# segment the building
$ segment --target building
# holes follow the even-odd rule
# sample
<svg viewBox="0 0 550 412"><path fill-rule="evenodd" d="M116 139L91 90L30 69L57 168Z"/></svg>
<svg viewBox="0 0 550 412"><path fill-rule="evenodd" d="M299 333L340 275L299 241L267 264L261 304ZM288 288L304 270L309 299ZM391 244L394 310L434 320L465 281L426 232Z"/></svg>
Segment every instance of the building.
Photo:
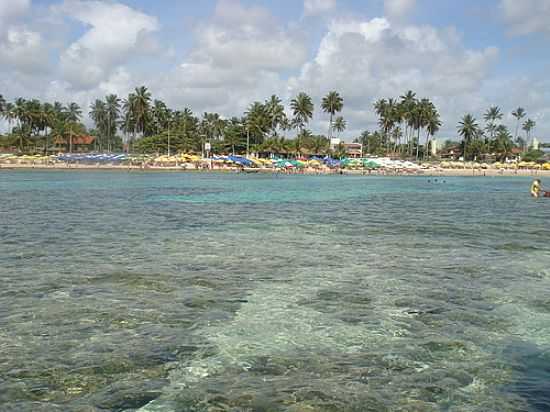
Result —
<svg viewBox="0 0 550 412"><path fill-rule="evenodd" d="M343 145L346 151L347 157L354 158L359 158L363 156L363 145L360 143L346 143L337 138L332 138L330 142L330 146L333 151L337 149L341 145Z"/></svg>
<svg viewBox="0 0 550 412"><path fill-rule="evenodd" d="M348 157L353 158L358 158L362 157L363 153L363 145L359 143L344 143Z"/></svg>
<svg viewBox="0 0 550 412"><path fill-rule="evenodd" d="M80 136L76 135L72 137L72 142L70 140L68 137L63 137L59 136L54 139L55 150L62 152L68 150L71 144L72 143L72 152L89 152L94 150L94 146L96 138L94 136L84 135Z"/></svg>
<svg viewBox="0 0 550 412"><path fill-rule="evenodd" d="M449 160L453 161L458 160L462 155L462 149L461 145L456 144L458 145L455 145L449 146L439 151L439 157L443 160Z"/></svg>

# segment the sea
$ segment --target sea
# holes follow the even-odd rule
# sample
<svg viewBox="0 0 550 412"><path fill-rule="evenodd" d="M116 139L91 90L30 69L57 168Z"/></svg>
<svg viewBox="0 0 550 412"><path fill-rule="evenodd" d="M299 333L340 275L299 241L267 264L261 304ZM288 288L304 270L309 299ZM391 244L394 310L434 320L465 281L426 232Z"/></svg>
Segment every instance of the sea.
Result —
<svg viewBox="0 0 550 412"><path fill-rule="evenodd" d="M319 176L234 173L0 170L0 411L165 412L193 411L334 412L338 411L407 412L544 412L550 409L550 199L532 199L529 195L529 177L435 177Z"/></svg>

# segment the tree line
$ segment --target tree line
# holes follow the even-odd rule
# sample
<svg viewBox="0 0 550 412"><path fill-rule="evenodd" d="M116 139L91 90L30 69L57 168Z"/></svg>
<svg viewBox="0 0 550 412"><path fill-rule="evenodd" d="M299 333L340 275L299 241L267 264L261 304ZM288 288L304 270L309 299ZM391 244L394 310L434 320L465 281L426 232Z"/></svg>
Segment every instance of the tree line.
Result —
<svg viewBox="0 0 550 412"><path fill-rule="evenodd" d="M120 151L125 147L128 151L143 153L164 153L187 152L204 153L208 142L212 153L248 153L252 152L291 154L297 156L307 154L345 156L344 145L331 146L331 140L346 130L348 122L341 116L344 106L344 98L336 91L331 91L320 100L320 109L328 117L327 135L315 135L309 128L315 109L313 99L303 91L291 100L288 112L279 97L274 95L262 102L253 102L242 115L225 119L217 113L206 112L197 116L188 107L181 110L173 109L160 99L153 99L151 92L144 86L140 86L123 99L112 93L94 101L89 108L88 114L95 127L88 131L82 121L83 110L75 102L64 105L58 102L51 103L19 98L9 103L0 94L0 114L9 124L9 133L4 138L4 145L17 146L20 151L48 152L54 141L66 142L66 151L73 151L72 137L88 133L96 137L93 150L104 152ZM378 130L373 132L365 131L354 141L363 144L365 153L391 155L406 158L429 159L434 137L442 127L440 115L435 105L430 99L417 97L413 91L408 91L398 98L380 99L374 103L373 108L378 118ZM526 147L526 140L519 136L520 124L528 141L536 123L528 118L521 126L521 120L526 117L525 109L519 108L512 113L518 124L513 138L506 126L499 123L504 116L499 107L491 107L484 115L485 127L481 127L471 114L464 115L456 129L462 139L461 146L465 158L473 158L487 152L497 152L499 157L508 157L513 147Z"/></svg>
<svg viewBox="0 0 550 412"><path fill-rule="evenodd" d="M475 117L471 114L466 114L461 120L458 125L458 133L462 138L462 149L465 159L471 160L477 158L483 154L492 152L496 154L498 160L504 160L512 155L513 148L518 148L524 151L528 150L528 143L531 138L531 133L537 123L528 117L522 124L521 121L528 115L523 107L519 107L510 114L516 119L515 135L513 135L506 125L500 123L504 116L504 114L498 106L492 106L484 113L483 118L485 125L480 125ZM525 138L521 137L519 133L520 127L525 133Z"/></svg>

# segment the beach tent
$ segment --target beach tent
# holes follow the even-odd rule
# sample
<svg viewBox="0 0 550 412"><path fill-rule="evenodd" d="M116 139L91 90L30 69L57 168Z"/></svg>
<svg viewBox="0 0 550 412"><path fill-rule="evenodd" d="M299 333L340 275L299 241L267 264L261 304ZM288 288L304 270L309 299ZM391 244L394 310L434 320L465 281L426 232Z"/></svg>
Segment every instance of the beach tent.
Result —
<svg viewBox="0 0 550 412"><path fill-rule="evenodd" d="M232 155L233 156L228 156L228 159L234 163L246 167L251 167L255 164L253 162L245 157Z"/></svg>
<svg viewBox="0 0 550 412"><path fill-rule="evenodd" d="M341 164L340 160L334 159L328 156L323 159L323 163L329 167L339 167Z"/></svg>

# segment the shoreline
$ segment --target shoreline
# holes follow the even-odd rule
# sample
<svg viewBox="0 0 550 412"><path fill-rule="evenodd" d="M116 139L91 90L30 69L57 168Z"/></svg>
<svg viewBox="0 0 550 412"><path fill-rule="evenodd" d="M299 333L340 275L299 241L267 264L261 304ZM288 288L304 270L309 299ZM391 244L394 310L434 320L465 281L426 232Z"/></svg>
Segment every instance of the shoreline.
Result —
<svg viewBox="0 0 550 412"><path fill-rule="evenodd" d="M550 177L550 170L512 169L497 170L493 169L426 169L418 171L394 171L390 170L382 171L352 170L323 170L309 169L287 172L279 170L261 168L252 170L248 169L251 173L296 175L341 175L364 176L412 176L435 177ZM224 168L204 169L151 166L145 167L133 165L92 165L74 164L70 165L64 164L49 165L9 164L0 164L0 173L5 170L43 170L62 171L124 171L129 172L133 171L146 172L182 172L205 173L243 173L237 168Z"/></svg>

